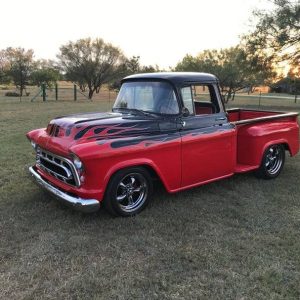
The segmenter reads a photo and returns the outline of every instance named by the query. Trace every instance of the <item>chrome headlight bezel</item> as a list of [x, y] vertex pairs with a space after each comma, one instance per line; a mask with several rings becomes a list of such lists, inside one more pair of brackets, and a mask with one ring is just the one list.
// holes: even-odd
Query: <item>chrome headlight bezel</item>
[[31, 140], [30, 139], [31, 146], [32, 146], [35, 151], [37, 147], [37, 143], [35, 141]]
[[80, 174], [84, 171], [84, 167], [83, 163], [78, 156], [73, 153], [71, 153], [71, 155], [72, 161], [75, 167], [79, 174]]

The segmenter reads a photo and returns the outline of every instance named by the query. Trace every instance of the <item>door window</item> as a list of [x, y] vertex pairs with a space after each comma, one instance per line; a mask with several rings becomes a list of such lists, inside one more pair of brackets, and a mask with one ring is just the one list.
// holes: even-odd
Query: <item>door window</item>
[[193, 101], [192, 90], [191, 86], [186, 86], [188, 87], [184, 87], [181, 89], [181, 93], [183, 101], [184, 107], [188, 109], [190, 114], [194, 114], [194, 108]]
[[220, 113], [220, 107], [215, 89], [213, 85], [209, 84], [196, 84], [181, 88], [181, 92], [183, 101], [185, 107], [189, 109], [190, 114], [201, 115]]

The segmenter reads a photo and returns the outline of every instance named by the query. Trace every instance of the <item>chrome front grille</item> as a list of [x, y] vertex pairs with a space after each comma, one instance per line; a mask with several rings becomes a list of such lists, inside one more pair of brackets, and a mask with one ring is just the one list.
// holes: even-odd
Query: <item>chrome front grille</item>
[[37, 166], [41, 168], [41, 169], [57, 179], [63, 181], [63, 182], [73, 186], [80, 186], [80, 182], [78, 174], [74, 165], [71, 160], [65, 158], [49, 152], [41, 148], [37, 147], [36, 154], [36, 160]]

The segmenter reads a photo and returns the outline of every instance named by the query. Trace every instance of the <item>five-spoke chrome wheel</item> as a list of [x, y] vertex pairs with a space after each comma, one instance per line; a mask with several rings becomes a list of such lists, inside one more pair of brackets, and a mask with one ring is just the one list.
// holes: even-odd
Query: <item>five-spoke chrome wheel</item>
[[283, 153], [278, 145], [274, 145], [276, 146], [271, 146], [268, 150], [266, 154], [265, 165], [266, 169], [269, 173], [271, 175], [276, 174], [281, 167], [283, 162]]
[[148, 171], [142, 167], [133, 167], [118, 171], [111, 179], [108, 185], [104, 201], [105, 207], [112, 215], [130, 216], [134, 215], [138, 213], [145, 208], [149, 201], [150, 195], [151, 197], [153, 187], [151, 178]]
[[285, 159], [285, 148], [280, 144], [276, 144], [278, 145], [273, 145], [267, 148], [263, 156], [262, 162], [260, 168], [256, 171], [257, 176], [262, 178], [269, 179], [277, 177], [281, 171], [283, 167]]
[[139, 173], [131, 173], [124, 176], [121, 180], [117, 188], [116, 193], [116, 198], [120, 206], [123, 211], [130, 212], [134, 211], [144, 204], [144, 202], [147, 197], [148, 188], [147, 187], [147, 183], [145, 177]]

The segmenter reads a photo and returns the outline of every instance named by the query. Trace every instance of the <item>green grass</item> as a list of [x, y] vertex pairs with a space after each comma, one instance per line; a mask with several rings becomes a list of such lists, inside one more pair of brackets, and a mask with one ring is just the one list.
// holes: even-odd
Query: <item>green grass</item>
[[300, 155], [287, 159], [285, 167], [279, 178], [270, 181], [258, 180], [251, 174], [244, 174], [173, 195], [167, 194], [161, 186], [156, 186], [153, 200], [146, 210], [135, 218], [113, 218], [103, 210], [94, 214], [86, 215], [64, 207], [31, 182], [26, 168], [34, 162], [33, 150], [25, 137], [26, 132], [32, 129], [46, 126], [50, 118], [68, 113], [108, 109], [109, 104], [96, 102], [70, 102], [2, 103], [0, 110], [1, 145], [0, 162], [0, 299], [300, 299], [300, 238]]

